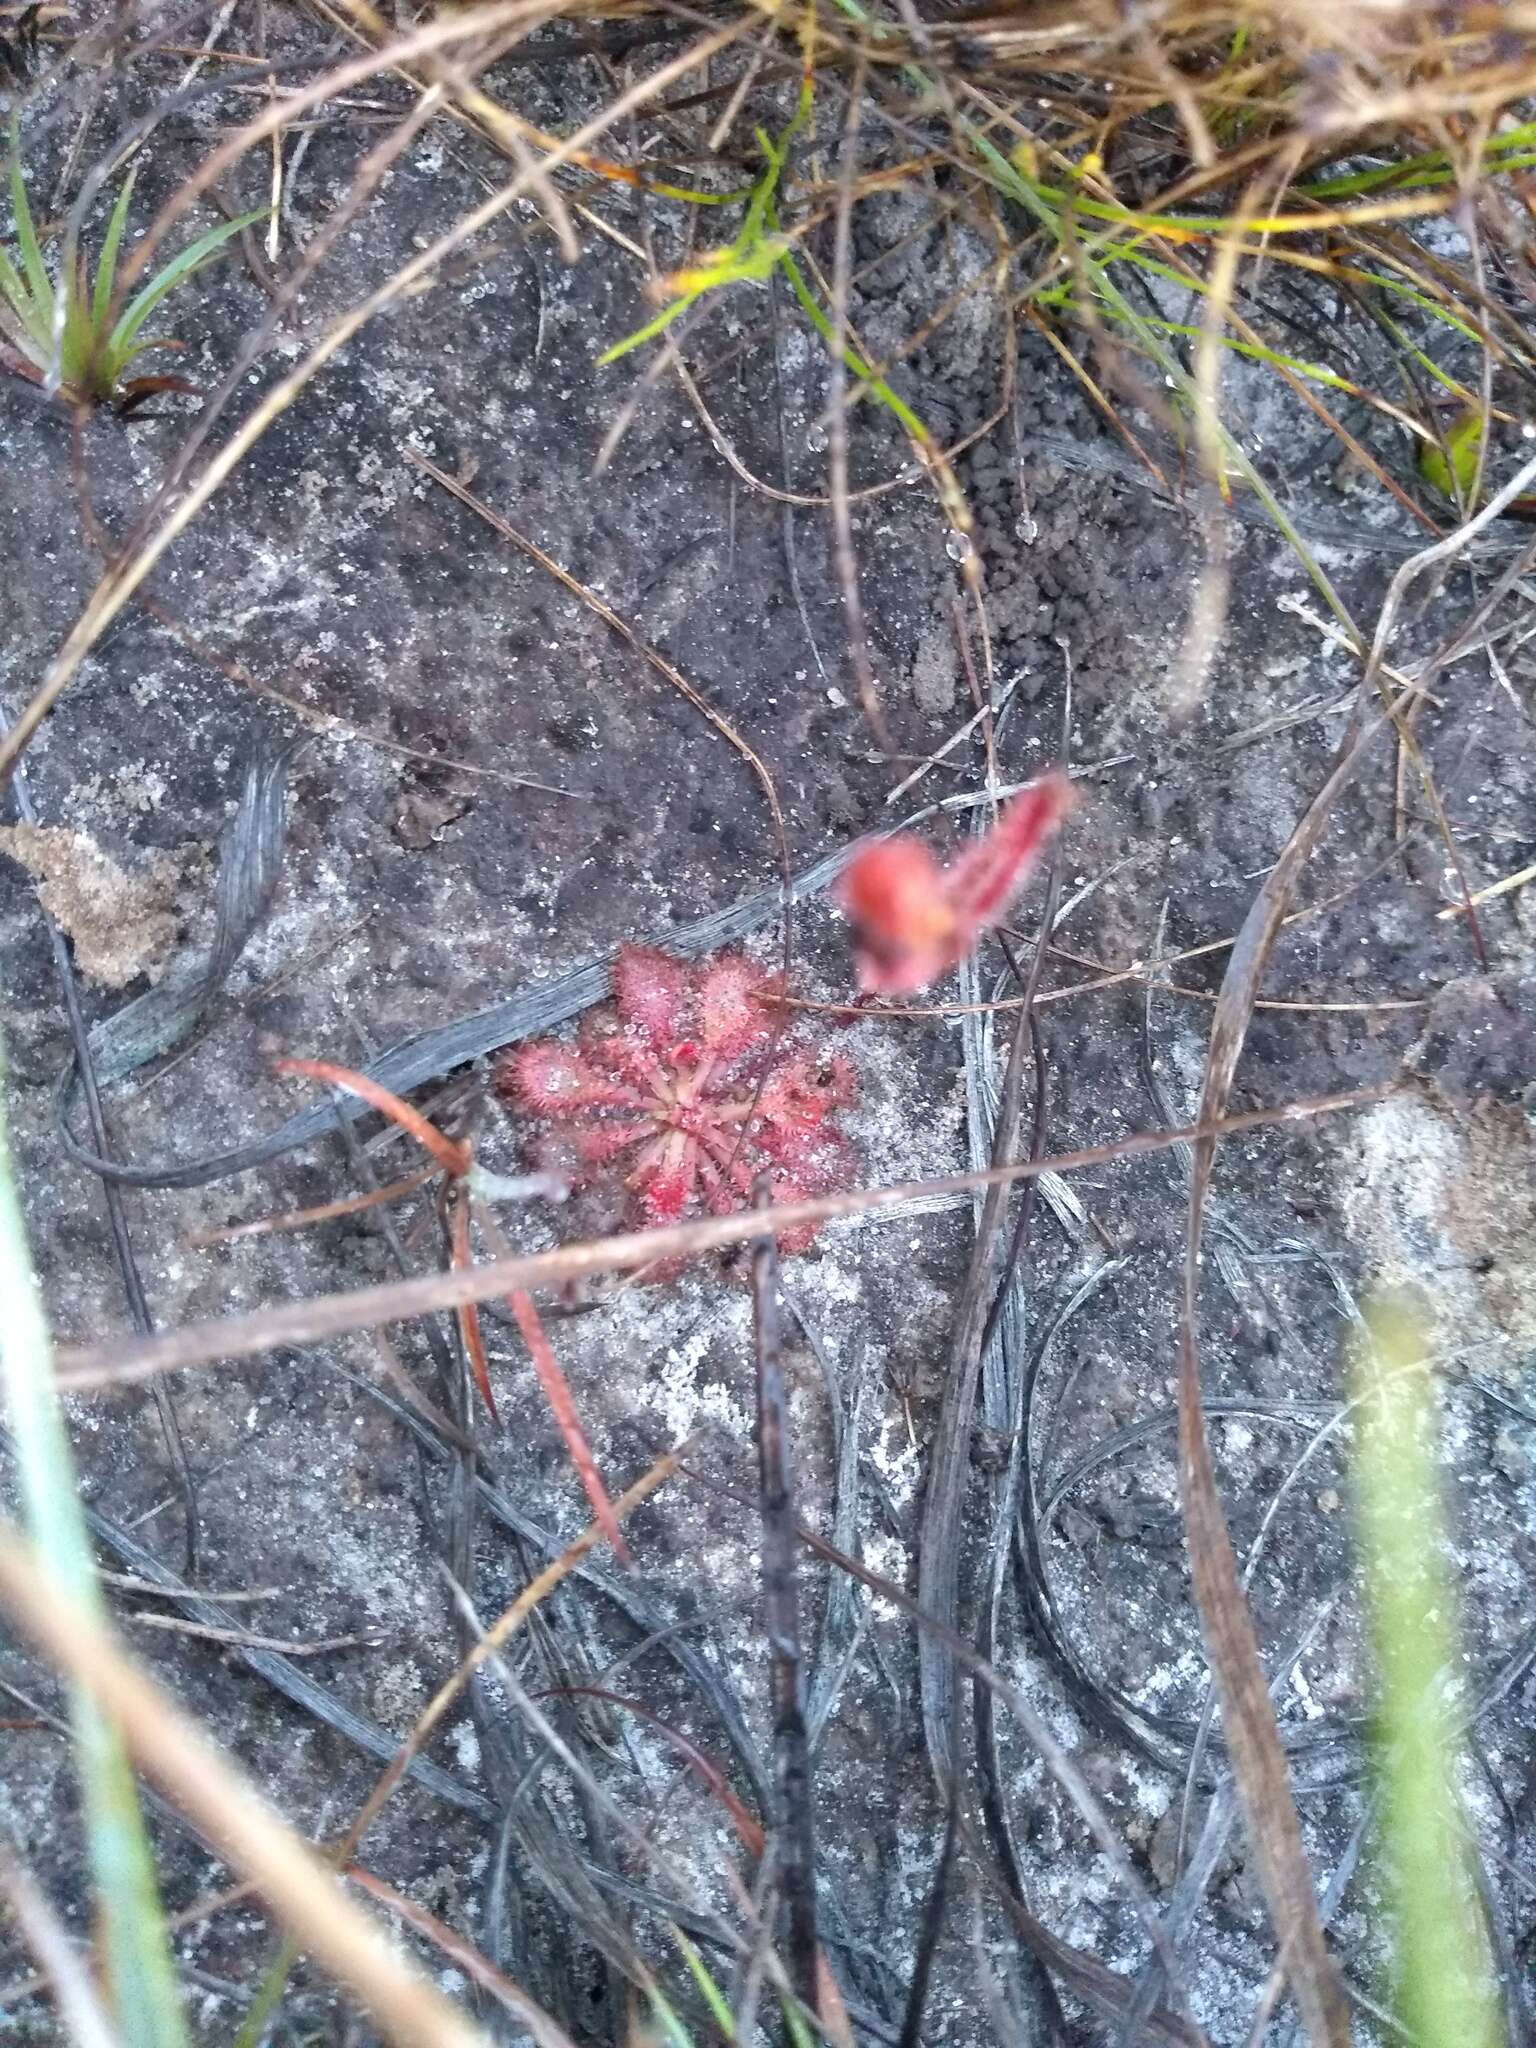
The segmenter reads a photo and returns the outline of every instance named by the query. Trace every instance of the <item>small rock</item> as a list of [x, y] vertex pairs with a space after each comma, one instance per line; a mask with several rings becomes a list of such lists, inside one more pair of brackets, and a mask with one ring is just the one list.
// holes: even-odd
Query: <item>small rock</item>
[[392, 823], [396, 837], [409, 849], [420, 851], [439, 841], [448, 825], [465, 815], [471, 806], [466, 798], [453, 795], [437, 795], [419, 791], [407, 791], [400, 796], [395, 806]]
[[1450, 982], [1435, 997], [1424, 1034], [1409, 1056], [1409, 1065], [1426, 1080], [1447, 1103], [1463, 1109], [1487, 1097], [1506, 1102], [1522, 1101], [1536, 1071], [1536, 970], [1508, 970], [1489, 976], [1468, 977]]
[[921, 633], [913, 663], [911, 685], [914, 698], [922, 710], [935, 715], [951, 713], [954, 708], [959, 688], [960, 666], [952, 626], [946, 621], [934, 621]]

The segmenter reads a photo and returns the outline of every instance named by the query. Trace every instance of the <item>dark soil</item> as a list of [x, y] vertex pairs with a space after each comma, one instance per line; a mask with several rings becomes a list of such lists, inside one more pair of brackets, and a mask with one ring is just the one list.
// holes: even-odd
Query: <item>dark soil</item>
[[[890, 810], [886, 795], [972, 714], [944, 519], [922, 480], [865, 501], [855, 517], [875, 667], [897, 761], [884, 758], [856, 701], [825, 515], [749, 488], [665, 373], [646, 392], [610, 466], [593, 474], [615, 411], [635, 392], [641, 356], [593, 366], [649, 314], [633, 257], [599, 235], [568, 269], [532, 213], [505, 217], [428, 288], [364, 329], [235, 471], [149, 588], [204, 652], [131, 605], [96, 650], [27, 757], [41, 822], [131, 877], [158, 878], [125, 945], [128, 994], [208, 938], [217, 839], [253, 747], [311, 734], [294, 759], [284, 877], [269, 915], [190, 1049], [107, 1093], [116, 1154], [126, 1162], [191, 1161], [280, 1124], [306, 1098], [273, 1049], [363, 1064], [385, 1046], [769, 887], [779, 856], [761, 789], [740, 752], [626, 643], [408, 458], [424, 453], [591, 588], [705, 696], [771, 774], [795, 870], [939, 796], [985, 788], [975, 733]], [[1481, 911], [1487, 978], [1416, 784], [1406, 785], [1415, 828], [1394, 853], [1393, 762], [1383, 744], [1341, 800], [1267, 973], [1233, 1106], [1279, 1104], [1392, 1079], [1413, 1053], [1407, 1092], [1349, 1115], [1254, 1132], [1221, 1149], [1204, 1294], [1204, 1377], [1221, 1480], [1323, 1884], [1348, 1861], [1365, 1811], [1357, 1731], [1369, 1700], [1351, 1575], [1347, 1343], [1362, 1290], [1376, 1281], [1426, 1285], [1443, 1371], [1448, 1479], [1477, 1710], [1469, 1785], [1502, 1955], [1529, 1970], [1535, 1823], [1530, 1587], [1536, 1526], [1530, 895], [1516, 890]], [[958, 465], [976, 520], [998, 690], [1016, 684], [995, 743], [1006, 785], [1063, 753], [1064, 684], [1074, 673], [1067, 751], [1081, 770], [1041, 1011], [1044, 1147], [1081, 1147], [1192, 1116], [1223, 951], [1074, 997], [1098, 973], [1230, 938], [1330, 764], [1359, 664], [1302, 615], [1316, 600], [1271, 531], [1233, 520], [1232, 603], [1209, 676], [1193, 694], [1183, 657], [1202, 529], [1127, 455], [1055, 353], [1026, 332], [1012, 411]], [[1188, 1586], [1175, 1461], [1174, 1330], [1187, 1193], [1181, 1155], [1161, 1153], [1071, 1176], [1079, 1207], [1036, 1206], [1018, 1282], [1017, 1355], [1039, 1358], [1029, 1446], [1047, 1614], [1004, 1589], [998, 1659], [1088, 1774], [1154, 1893], [1176, 1880], [1180, 1802], [1209, 1680]], [[371, 1336], [183, 1375], [169, 1388], [196, 1493], [197, 1585], [273, 1594], [225, 1620], [295, 1645], [343, 1636], [301, 1670], [392, 1744], [459, 1653], [446, 1561], [482, 1617], [505, 1606], [586, 1505], [509, 1321], [488, 1322], [500, 1428], [477, 1422], [484, 1471], [508, 1515], [470, 1523], [455, 1462], [401, 1423]], [[551, 1307], [550, 1328], [601, 1464], [616, 1489], [664, 1446], [703, 1431], [694, 1475], [635, 1519], [632, 1581], [604, 1566], [576, 1582], [515, 1668], [528, 1691], [599, 1682], [685, 1732], [755, 1806], [769, 1781], [749, 1297], [713, 1265], [664, 1284]], [[586, 2040], [619, 2038], [625, 2018], [596, 1931], [605, 1912], [686, 2000], [685, 1973], [655, 1908], [668, 1883], [556, 1765], [492, 1679], [434, 1750], [437, 1785], [408, 1785], [369, 1837], [364, 1860], [470, 1936]], [[830, 1398], [859, 1433], [840, 1541], [908, 1588], [946, 1343], [970, 1242], [953, 1202], [826, 1232], [785, 1266], [802, 1514], [830, 1532], [836, 1461]], [[923, 1749], [911, 1622], [864, 1593], [851, 1609], [808, 1564], [804, 1613], [818, 1686], [836, 1679], [816, 1762], [824, 1934], [863, 2039], [895, 2039], [944, 1822]], [[81, 507], [122, 537], [172, 459], [195, 408], [188, 400], [126, 423], [106, 413], [86, 427], [77, 473], [67, 416], [20, 383], [0, 382], [3, 701], [13, 717], [101, 572]], [[190, 1235], [353, 1191], [339, 1139], [193, 1191], [126, 1194], [132, 1245], [159, 1329], [382, 1278], [397, 1270], [375, 1216], [196, 1250]], [[99, 1183], [63, 1154], [51, 1103], [69, 1023], [36, 893], [21, 865], [4, 864], [5, 1030], [11, 1107], [39, 1265], [65, 1342], [131, 1329]], [[237, 1650], [136, 1625], [142, 1595], [115, 1592], [125, 1633], [295, 1823], [316, 1838], [338, 1831], [379, 1766]], [[741, 287], [685, 343], [708, 404], [748, 473], [810, 495], [824, 490], [827, 363], [786, 300]], [[862, 1077], [850, 1126], [871, 1182], [963, 1169], [1006, 1036], [929, 1018], [834, 1033]], [[1529, 862], [1536, 834], [1529, 667], [1506, 690], [1477, 655], [1451, 668], [1419, 733], [1476, 889]], [[624, 1711], [544, 1702], [686, 1888], [685, 1925], [740, 1924], [729, 1821], [652, 1724]], [[1003, 1716], [1002, 1784], [1029, 1903], [1061, 1940], [1133, 1973], [1145, 1955], [1133, 1912], [1070, 1804]], [[498, 161], [455, 128], [431, 129], [302, 305], [308, 335], [478, 200]], [[103, 1519], [183, 1577], [189, 1515], [153, 1404], [141, 1390], [70, 1402], [85, 1497]], [[1234, 375], [1236, 415], [1258, 423], [1359, 620], [1372, 621], [1402, 549], [1384, 518], [1320, 474], [1318, 427]], [[868, 346], [887, 350], [985, 260], [965, 231], [922, 226], [930, 194], [860, 207], [858, 317]], [[1239, 1827], [1187, 1941], [1191, 2010], [1218, 2042], [1244, 2039], [1273, 1941]], [[8, 1735], [4, 1821], [68, 1915], [87, 1926], [74, 1792], [57, 1734]], [[1018, 1949], [987, 1886], [957, 1886], [922, 2039], [996, 2038], [977, 1961], [1027, 2010]], [[943, 443], [999, 405], [1007, 333], [978, 294], [901, 372], [901, 387]], [[179, 1939], [200, 2039], [228, 2040], [259, 1979], [271, 1938], [259, 1913], [231, 1912]], [[212, 386], [264, 300], [233, 258], [172, 303], [188, 376]], [[373, 131], [336, 116], [316, 129], [293, 184], [282, 262], [340, 198]], [[973, 1629], [1012, 1426], [996, 1380], [977, 1431], [967, 1553], [966, 1627]], [[1379, 1994], [1383, 1935], [1368, 1861], [1345, 1878], [1332, 1923], [1351, 1984]], [[795, 987], [844, 999], [852, 985], [846, 938], [824, 900], [794, 921]], [[512, 1169], [520, 1143], [480, 1070], [466, 1071], [443, 1119]], [[587, 66], [514, 75], [505, 84], [550, 127], [595, 105]], [[393, 1329], [404, 1370], [463, 1413], [450, 1330]], [[226, 1881], [224, 1867], [170, 1820], [156, 1821], [170, 1903]], [[301, 1970], [279, 2038], [370, 2039]], [[192, 117], [159, 130], [143, 174], [143, 214], [199, 158]], [[107, 80], [93, 117], [88, 161], [175, 68]], [[855, 481], [895, 476], [911, 459], [882, 416], [857, 416]], [[82, 968], [100, 870], [51, 898]], [[1432, 645], [1470, 599], [1454, 577], [1393, 657]], [[429, 1203], [394, 1212], [412, 1268], [441, 1257]], [[54, 1682], [12, 1645], [0, 1676], [57, 1711]], [[502, 1210], [520, 1245], [558, 1241], [559, 1209]], [[49, 2010], [6, 2001], [17, 2040], [54, 2038]], [[409, 1148], [365, 1125], [383, 1178], [409, 1169]], [[591, 202], [630, 237], [648, 224], [626, 195]], [[1066, 1992], [1068, 2039], [1116, 2033]], [[1222, 1756], [1201, 1744], [1191, 1839]], [[679, 210], [655, 207], [660, 262], [673, 260]], [[123, 993], [87, 982], [87, 1011], [110, 1014]], [[39, 144], [45, 190], [70, 122]], [[924, 828], [958, 844], [970, 812]]]

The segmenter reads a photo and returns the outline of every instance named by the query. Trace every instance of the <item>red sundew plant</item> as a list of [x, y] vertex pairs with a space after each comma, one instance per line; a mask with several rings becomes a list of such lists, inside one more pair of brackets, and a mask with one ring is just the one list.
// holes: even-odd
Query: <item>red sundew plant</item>
[[1005, 915], [1049, 837], [1076, 799], [1068, 775], [1053, 769], [1026, 786], [1002, 812], [992, 830], [943, 870], [924, 841], [910, 834], [896, 834], [862, 850], [850, 864], [837, 888], [837, 899], [854, 924], [859, 983], [864, 994], [918, 992], [962, 960]]
[[[857, 1155], [832, 1119], [856, 1094], [856, 1076], [844, 1055], [827, 1056], [784, 1031], [771, 1001], [782, 981], [741, 954], [723, 953], [695, 965], [650, 948], [624, 947], [613, 968], [614, 1002], [588, 1014], [575, 1043], [539, 1039], [511, 1050], [496, 1066], [495, 1087], [512, 1108], [541, 1122], [536, 1152], [539, 1165], [568, 1175], [575, 1186], [622, 1190], [625, 1219], [637, 1225], [661, 1225], [702, 1213], [725, 1214], [750, 1206], [756, 1176], [768, 1173], [775, 1201], [794, 1201], [846, 1187], [856, 1178]], [[810, 1226], [781, 1237], [783, 1251], [803, 1251], [816, 1233]]]

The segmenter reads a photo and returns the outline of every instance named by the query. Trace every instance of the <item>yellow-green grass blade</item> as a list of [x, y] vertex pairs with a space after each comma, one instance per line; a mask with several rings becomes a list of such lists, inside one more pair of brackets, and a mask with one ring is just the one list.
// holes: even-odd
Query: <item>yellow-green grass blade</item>
[[17, 239], [30, 292], [39, 310], [52, 310], [54, 289], [36, 232], [20, 163], [19, 128], [14, 114], [11, 125], [10, 187]]
[[46, 328], [39, 319], [36, 304], [24, 280], [4, 250], [0, 248], [0, 293], [6, 302], [4, 317], [7, 330], [13, 332], [16, 343], [42, 367], [46, 361], [49, 339]]
[[92, 307], [92, 327], [98, 335], [103, 334], [107, 327], [117, 266], [117, 260], [136, 174], [136, 170], [126, 179], [114, 205], [98, 260]]
[[1424, 1316], [1403, 1297], [1384, 1297], [1371, 1304], [1354, 1364], [1361, 1405], [1355, 1478], [1366, 1620], [1378, 1681], [1371, 1754], [1380, 1793], [1382, 1878], [1392, 1907], [1395, 2013], [1417, 2048], [1504, 2048], [1457, 1785], [1459, 1756], [1448, 1685], [1459, 1664], [1458, 1602], [1446, 1559], [1447, 1535], [1438, 1462], [1439, 1428]]
[[[1435, 151], [1397, 163], [1373, 166], [1360, 171], [1300, 184], [1293, 189], [1312, 199], [1334, 199], [1378, 190], [1385, 186], [1400, 190], [1451, 183], [1459, 174], [1444, 151]], [[1526, 122], [1489, 139], [1483, 147], [1482, 169], [1490, 175], [1525, 168], [1536, 162], [1536, 122]]]
[[704, 1962], [697, 1949], [682, 1930], [674, 1924], [670, 1929], [674, 1941], [682, 1953], [696, 1987], [707, 2006], [714, 2024], [724, 2040], [731, 2043], [735, 2038], [735, 2020], [729, 2001]]
[[173, 290], [212, 258], [231, 237], [267, 217], [267, 208], [255, 210], [207, 231], [175, 256], [129, 303], [113, 329], [106, 349], [107, 360], [116, 367], [130, 359], [133, 341], [155, 307]]

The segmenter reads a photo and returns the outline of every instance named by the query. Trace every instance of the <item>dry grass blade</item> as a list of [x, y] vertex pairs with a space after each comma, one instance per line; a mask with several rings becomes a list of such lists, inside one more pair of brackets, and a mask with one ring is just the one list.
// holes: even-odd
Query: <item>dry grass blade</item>
[[779, 1233], [803, 1225], [868, 1214], [930, 1196], [954, 1195], [1050, 1173], [1065, 1172], [1258, 1128], [1366, 1107], [1392, 1093], [1395, 1083], [1319, 1097], [1171, 1130], [1135, 1134], [1120, 1141], [986, 1171], [886, 1186], [644, 1231], [338, 1293], [209, 1322], [193, 1323], [150, 1340], [59, 1349], [57, 1380], [66, 1391], [138, 1381], [160, 1372], [257, 1355], [280, 1346], [321, 1343], [354, 1330], [483, 1302], [517, 1287], [533, 1288], [606, 1273], [636, 1270], [655, 1261], [699, 1254], [748, 1241], [766, 1224]]
[[355, 1215], [402, 1199], [432, 1180], [440, 1169], [434, 1164], [374, 1190], [301, 1209], [267, 1215], [237, 1224], [220, 1226], [189, 1233], [184, 1241], [188, 1249], [203, 1249], [264, 1236], [305, 1231], [327, 1222]]
[[851, 253], [852, 182], [863, 102], [863, 58], [850, 95], [840, 156], [832, 290], [831, 374], [828, 397], [828, 444], [834, 556], [844, 611], [846, 642], [862, 711], [878, 744], [888, 753], [893, 746], [881, 706], [869, 651], [850, 508], [848, 416], [846, 411], [849, 277]]
[[[1011, 1180], [995, 1177], [987, 1188], [948, 1349], [942, 1402], [930, 1452], [928, 1482], [919, 1539], [918, 1594], [925, 1611], [951, 1628], [958, 1615], [963, 1509], [972, 1468], [972, 1430], [978, 1381], [985, 1351], [999, 1247]], [[924, 1732], [930, 1763], [942, 1793], [948, 1798], [960, 1766], [957, 1703], [953, 1661], [941, 1640], [927, 1633], [919, 1641], [919, 1669]], [[1004, 1170], [1017, 1145], [1022, 1110], [1025, 1056], [1030, 1041], [1028, 1008], [1017, 1011], [993, 1134], [993, 1171]]]
[[[500, 1426], [500, 1417], [490, 1380], [488, 1359], [481, 1321], [476, 1306], [463, 1302], [455, 1312], [460, 1339], [477, 1390], [493, 1422]], [[458, 1189], [449, 1196], [448, 1234], [451, 1270], [467, 1272], [474, 1268], [469, 1231], [469, 1208]]]
[[[581, 249], [566, 207], [552, 179], [545, 174], [531, 150], [525, 124], [476, 88], [452, 61], [432, 57], [422, 65], [434, 79], [447, 85], [465, 117], [482, 128], [532, 180], [532, 188], [567, 262], [575, 264]], [[388, 43], [388, 24], [366, 0], [340, 0], [341, 8], [352, 20], [360, 37], [376, 46]], [[538, 14], [513, 28], [494, 46], [497, 56], [541, 23]]]
[[686, 1762], [725, 1811], [746, 1853], [755, 1858], [761, 1857], [767, 1844], [763, 1828], [738, 1797], [721, 1767], [686, 1736], [642, 1702], [619, 1695], [601, 1686], [559, 1687], [560, 1696], [591, 1697], [640, 1718]]
[[524, 1289], [513, 1289], [507, 1298], [532, 1360], [545, 1398], [560, 1430], [597, 1521], [619, 1560], [632, 1563], [630, 1548], [623, 1538], [615, 1512], [583, 1429], [567, 1381], [561, 1369], [531, 1295]]
[[1499, 898], [1536, 880], [1536, 863], [1532, 863], [1476, 891], [1463, 903], [1453, 904], [1436, 914], [1442, 922], [1468, 913], [1473, 907]]
[[[1181, 1491], [1193, 1584], [1224, 1714], [1224, 1730], [1266, 1899], [1282, 1946], [1292, 1987], [1310, 2038], [1321, 2048], [1343, 2048], [1350, 2038], [1349, 2014], [1340, 1978], [1328, 1951], [1260, 1651], [1215, 1480], [1200, 1384], [1198, 1334], [1201, 1245], [1216, 1137], [1197, 1139], [1193, 1156], [1179, 1347], [1178, 1400]], [[1213, 1020], [1199, 1121], [1210, 1124], [1228, 1097], [1265, 964], [1289, 902], [1290, 892], [1367, 740], [1380, 726], [1374, 726], [1346, 752], [1302, 820], [1251, 909], [1232, 951]]]
[[136, 1612], [129, 1617], [133, 1625], [180, 1634], [243, 1648], [274, 1651], [289, 1657], [315, 1656], [353, 1648], [380, 1646], [381, 1637], [355, 1634], [305, 1641], [267, 1636], [244, 1630], [222, 1628], [153, 1612]]
[[1237, 1565], [1215, 1481], [1200, 1392], [1196, 1326], [1199, 1264], [1198, 1233], [1210, 1171], [1213, 1140], [1197, 1147], [1180, 1345], [1179, 1387], [1181, 1488], [1193, 1584], [1224, 1712], [1224, 1730], [1266, 1899], [1285, 1955], [1290, 1982], [1310, 2038], [1320, 2048], [1346, 2048], [1351, 2038], [1348, 2007], [1339, 1975], [1328, 1952], [1253, 1621], [1239, 1583]]
[[141, 1671], [110, 1634], [64, 1593], [49, 1565], [9, 1527], [0, 1529], [0, 1599], [24, 1631], [118, 1729], [139, 1767], [259, 1890], [302, 1946], [353, 1992], [373, 2015], [383, 2037], [403, 2048], [486, 2048], [485, 2036], [393, 1949], [349, 1900], [321, 1859], [270, 1810], [255, 1789], [159, 1685]]
[[[1397, 710], [1400, 697], [1378, 718], [1347, 735], [1338, 758], [1260, 890], [1233, 945], [1212, 1021], [1199, 1119], [1208, 1132], [1195, 1142], [1184, 1268], [1178, 1379], [1180, 1474], [1192, 1577], [1224, 1713], [1224, 1728], [1262, 1882], [1302, 2020], [1313, 2043], [1339, 2048], [1350, 2040], [1349, 2014], [1341, 1979], [1328, 1951], [1267, 1681], [1215, 1479], [1200, 1387], [1198, 1324], [1202, 1238], [1218, 1131], [1270, 951], [1284, 921], [1297, 879], [1364, 753]], [[1362, 690], [1374, 686], [1405, 590], [1419, 575], [1457, 555], [1536, 469], [1530, 462], [1475, 519], [1405, 563], [1394, 578], [1374, 634]]]
[[274, 1063], [276, 1072], [295, 1074], [355, 1094], [417, 1141], [435, 1162], [439, 1169], [451, 1176], [462, 1175], [471, 1163], [467, 1146], [448, 1137], [410, 1105], [363, 1074], [328, 1061], [285, 1056]]
[[[606, 1531], [595, 1521], [521, 1592], [494, 1624], [477, 1638], [469, 1652], [431, 1700], [375, 1786], [346, 1835], [342, 1853], [350, 1856], [408, 1769], [472, 1677], [488, 1661], [494, 1659], [527, 1618], [584, 1557], [606, 1539]], [[677, 1471], [689, 1448], [686, 1444], [658, 1459], [613, 1505], [614, 1519], [620, 1522]]]
[[[1077, 1809], [1155, 1949], [1170, 1970], [1176, 1970], [1177, 1962], [1154, 1904], [1123, 1847], [1117, 1828], [1077, 1765], [1053, 1733], [1043, 1715], [958, 1633], [929, 1615], [906, 1589], [846, 1554], [802, 1523], [797, 1530], [800, 1543], [895, 1606], [923, 1632], [943, 1642], [953, 1658], [1014, 1715], [1044, 1764]], [[1189, 2037], [1204, 2044], [1205, 2037], [1196, 2028]]]
[[[1030, 1952], [1081, 2000], [1107, 2021], [1124, 2021], [1132, 2006], [1131, 1992], [1124, 1980], [1097, 1957], [1060, 1939], [1005, 1886], [998, 1887], [1003, 1910]], [[1196, 2024], [1159, 2007], [1144, 2017], [1135, 2038], [1145, 2048], [1210, 2048], [1209, 2038]]]

